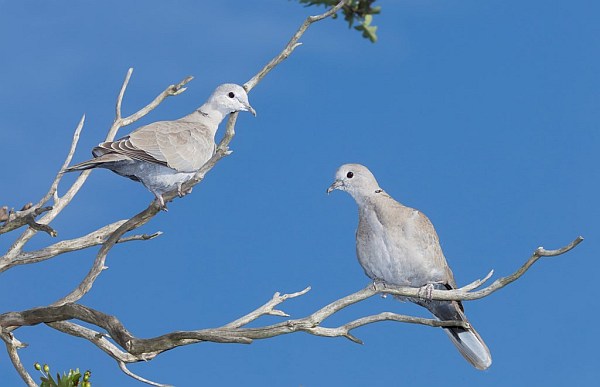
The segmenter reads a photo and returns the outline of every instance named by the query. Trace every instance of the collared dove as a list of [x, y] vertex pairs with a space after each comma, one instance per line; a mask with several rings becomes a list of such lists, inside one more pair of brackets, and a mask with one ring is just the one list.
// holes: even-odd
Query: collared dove
[[128, 135], [115, 141], [101, 143], [92, 150], [94, 158], [67, 168], [64, 172], [79, 171], [95, 168], [107, 168], [120, 175], [142, 183], [147, 189], [153, 193], [162, 208], [166, 209], [162, 194], [177, 188], [179, 195], [183, 195], [182, 184], [191, 179], [195, 174], [212, 156], [215, 150], [215, 135], [219, 125], [227, 114], [239, 111], [250, 111], [254, 116], [256, 113], [249, 103], [246, 91], [238, 84], [222, 84], [212, 93], [207, 102], [189, 115], [173, 121], [159, 121], [139, 128]]
[[[348, 192], [358, 204], [359, 220], [356, 236], [356, 248], [358, 259], [367, 276], [374, 280], [398, 286], [420, 287], [424, 290], [456, 288], [455, 280], [443, 254], [436, 231], [428, 218], [417, 210], [405, 206], [396, 201], [380, 188], [373, 174], [364, 166], [357, 164], [344, 164], [337, 171], [334, 183], [328, 188], [327, 193], [337, 189]], [[465, 359], [478, 369], [487, 369], [492, 363], [490, 351], [479, 335], [472, 327], [468, 329], [453, 327], [444, 329], [453, 343]], [[439, 320], [456, 320], [468, 322], [461, 301], [434, 301], [430, 297], [407, 299], [426, 308]]]

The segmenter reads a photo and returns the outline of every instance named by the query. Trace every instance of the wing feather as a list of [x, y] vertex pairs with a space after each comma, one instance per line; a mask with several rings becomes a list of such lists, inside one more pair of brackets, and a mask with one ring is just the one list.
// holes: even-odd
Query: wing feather
[[166, 121], [156, 122], [140, 128], [129, 135], [113, 142], [105, 142], [98, 145], [93, 151], [95, 156], [111, 153], [121, 154], [137, 160], [145, 161], [167, 166], [181, 172], [192, 172], [198, 170], [212, 155], [215, 148], [214, 137], [211, 130], [202, 123], [189, 121], [179, 121]]

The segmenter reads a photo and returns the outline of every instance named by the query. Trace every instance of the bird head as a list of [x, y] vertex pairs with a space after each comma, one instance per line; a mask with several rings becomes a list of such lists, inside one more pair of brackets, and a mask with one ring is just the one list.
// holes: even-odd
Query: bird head
[[358, 164], [344, 164], [337, 170], [333, 184], [327, 189], [327, 193], [330, 193], [335, 190], [340, 190], [348, 192], [356, 199], [363, 197], [376, 191], [381, 190], [373, 174], [365, 166]]
[[235, 84], [223, 84], [217, 87], [209, 99], [210, 104], [215, 107], [223, 113], [227, 114], [240, 111], [249, 111], [256, 117], [256, 112], [252, 107], [249, 102], [247, 93], [242, 86]]

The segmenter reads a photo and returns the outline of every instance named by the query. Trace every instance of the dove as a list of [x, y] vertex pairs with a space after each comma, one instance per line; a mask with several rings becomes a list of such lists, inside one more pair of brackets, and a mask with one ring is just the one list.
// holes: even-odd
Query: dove
[[[357, 203], [359, 215], [358, 227], [356, 233], [356, 248], [358, 260], [367, 276], [376, 282], [398, 286], [416, 287], [426, 291], [429, 297], [409, 298], [408, 300], [426, 308], [439, 320], [454, 320], [468, 322], [461, 301], [443, 301], [431, 300], [431, 289], [456, 289], [456, 282], [442, 251], [437, 233], [429, 219], [418, 210], [402, 205], [380, 188], [374, 176], [365, 166], [358, 164], [344, 164], [337, 170], [333, 184], [327, 189], [327, 193], [337, 190], [347, 191]], [[444, 330], [465, 359], [478, 369], [483, 370], [488, 368], [492, 361], [490, 351], [474, 328], [449, 327]]]
[[162, 195], [177, 188], [179, 196], [183, 196], [182, 184], [191, 179], [195, 174], [212, 156], [216, 148], [215, 137], [219, 124], [230, 113], [241, 111], [249, 111], [256, 117], [256, 112], [249, 103], [247, 94], [243, 87], [236, 84], [223, 84], [218, 86], [205, 103], [192, 113], [176, 120], [155, 122], [137, 129], [126, 136], [115, 141], [103, 142], [92, 149], [93, 159], [66, 168], [64, 172], [80, 171], [96, 168], [106, 168], [120, 175], [141, 183], [154, 194], [161, 208], [167, 210]]

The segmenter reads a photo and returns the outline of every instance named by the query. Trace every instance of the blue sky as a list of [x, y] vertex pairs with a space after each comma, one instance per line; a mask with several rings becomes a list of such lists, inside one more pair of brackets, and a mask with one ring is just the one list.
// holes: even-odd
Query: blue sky
[[[540, 261], [524, 278], [487, 298], [466, 303], [466, 312], [492, 351], [494, 363], [485, 373], [474, 369], [464, 361], [440, 329], [386, 322], [355, 330], [365, 345], [299, 333], [243, 345], [203, 343], [172, 350], [145, 364], [130, 365], [132, 370], [150, 379], [176, 385], [273, 386], [458, 385], [472, 386], [591, 385], [598, 380], [596, 310], [600, 242], [598, 156], [600, 109], [600, 28], [597, 1], [380, 0], [379, 43], [371, 44], [339, 20], [328, 20], [313, 26], [302, 39], [303, 45], [249, 94], [258, 116], [240, 115], [230, 157], [221, 161], [191, 195], [175, 201], [141, 230], [165, 232], [159, 239], [116, 246], [107, 258], [108, 267], [81, 302], [118, 317], [135, 336], [152, 337], [174, 330], [207, 328], [225, 324], [261, 305], [276, 291], [295, 292], [312, 285], [312, 292], [281, 306], [296, 319], [369, 284], [355, 257], [356, 205], [346, 193], [324, 194], [338, 166], [350, 162], [366, 164], [384, 189], [401, 202], [424, 211], [434, 223], [459, 286], [471, 282], [493, 269], [498, 277], [512, 273], [539, 246], [556, 249], [582, 234], [587, 239], [568, 255]], [[91, 148], [103, 139], [113, 119], [115, 98], [128, 67], [136, 68], [124, 101], [124, 113], [134, 113], [167, 86], [191, 74], [196, 77], [183, 95], [169, 99], [139, 124], [180, 117], [200, 105], [218, 83], [246, 81], [280, 51], [305, 17], [318, 11], [290, 1], [104, 1], [0, 1], [0, 141], [2, 148], [0, 204], [15, 207], [41, 198], [67, 154], [73, 130], [84, 112], [88, 117], [74, 161], [88, 159]], [[153, 198], [142, 186], [107, 171], [95, 171], [72, 203], [52, 224], [62, 238], [73, 238], [143, 210]], [[0, 312], [49, 304], [72, 290], [86, 274], [98, 249], [91, 249], [35, 265], [14, 268], [0, 275]], [[18, 330], [17, 337], [31, 346], [19, 352], [32, 373], [34, 361], [49, 362], [54, 370], [92, 369], [94, 386], [141, 386], [121, 372], [114, 361], [87, 342], [38, 326]], [[334, 326], [364, 315], [386, 311], [427, 316], [425, 310], [389, 299], [373, 298], [325, 321], [325, 326]], [[4, 386], [21, 385], [6, 355], [0, 355], [0, 377]], [[40, 234], [28, 245], [31, 250], [55, 242]], [[17, 234], [0, 237], [2, 252]], [[75, 176], [68, 176], [58, 190], [62, 193]], [[259, 320], [260, 325], [281, 321], [272, 317]]]

